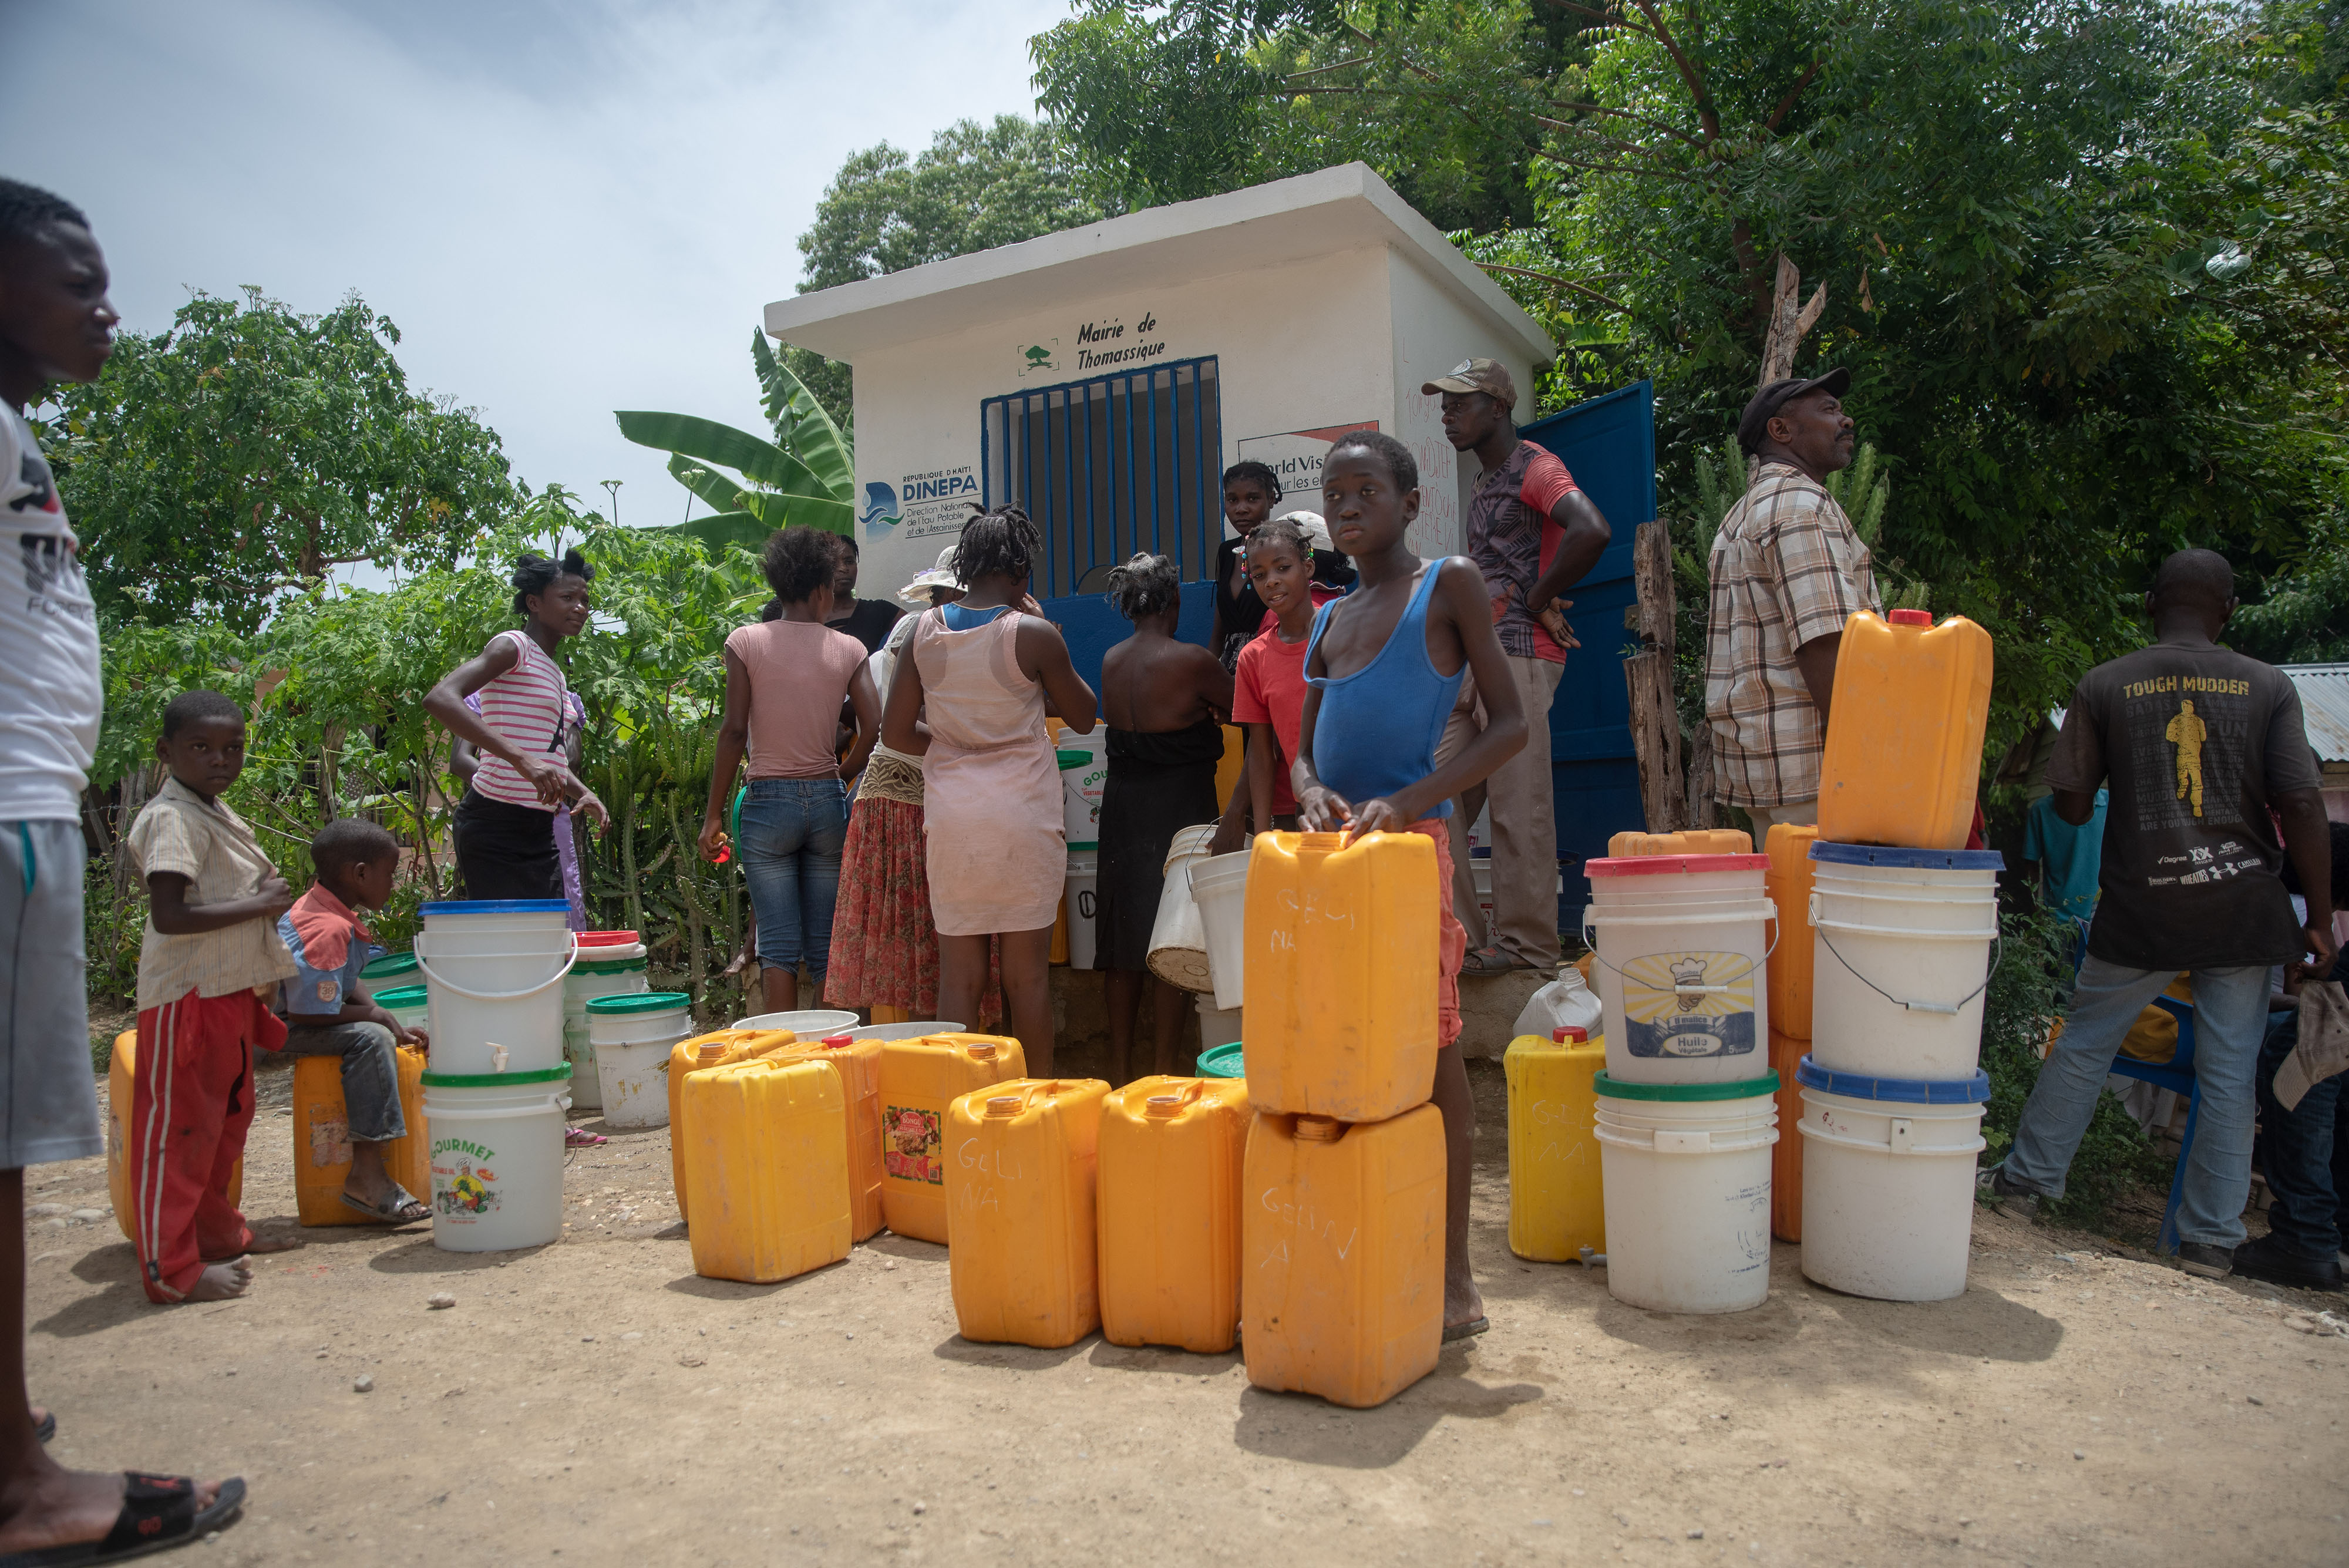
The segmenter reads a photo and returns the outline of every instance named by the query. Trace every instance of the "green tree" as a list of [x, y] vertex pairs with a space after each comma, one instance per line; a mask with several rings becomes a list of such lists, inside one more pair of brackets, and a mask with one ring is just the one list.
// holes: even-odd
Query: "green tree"
[[412, 390], [393, 352], [400, 333], [354, 294], [327, 314], [305, 317], [249, 287], [241, 301], [198, 293], [158, 335], [124, 334], [98, 382], [58, 389], [59, 415], [47, 423], [63, 498], [80, 535], [94, 596], [109, 623], [142, 607], [159, 618], [214, 613], [241, 632], [254, 629], [280, 593], [320, 582], [336, 565], [452, 564], [460, 551], [520, 500], [496, 436], [469, 410]]
[[[797, 241], [804, 260], [801, 293], [864, 279], [1092, 223], [1123, 209], [1092, 194], [1054, 128], [1004, 114], [987, 126], [966, 119], [936, 133], [929, 148], [915, 157], [885, 142], [850, 154], [818, 204], [815, 222]], [[850, 428], [852, 412], [850, 368], [800, 348], [786, 348], [783, 360], [841, 429]]]
[[679, 413], [626, 410], [615, 412], [620, 431], [629, 441], [671, 452], [667, 470], [687, 488], [713, 507], [712, 514], [663, 529], [702, 539], [716, 548], [730, 542], [754, 548], [774, 530], [797, 524], [854, 536], [854, 459], [846, 439], [809, 389], [770, 349], [763, 332], [754, 329], [750, 348], [775, 439], [770, 441], [716, 421]]

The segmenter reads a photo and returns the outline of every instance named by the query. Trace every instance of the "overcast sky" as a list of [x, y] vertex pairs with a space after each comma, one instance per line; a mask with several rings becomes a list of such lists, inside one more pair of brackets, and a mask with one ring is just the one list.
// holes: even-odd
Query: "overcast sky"
[[0, 47], [10, 85], [0, 98], [0, 172], [55, 190], [88, 211], [115, 274], [114, 299], [130, 330], [160, 330], [192, 288], [227, 294], [248, 283], [306, 313], [326, 310], [353, 288], [398, 324], [410, 384], [479, 408], [519, 475], [534, 486], [556, 480], [605, 506], [598, 481], [620, 478], [623, 522], [677, 521], [688, 498], [653, 454], [616, 435], [614, 408], [675, 409], [763, 430], [747, 348], [765, 302], [792, 293], [802, 262], [794, 243], [847, 152], [885, 140], [914, 151], [956, 119], [1033, 110], [1026, 39], [1068, 13], [1066, 0], [861, 0], [851, 5], [719, 0], [0, 0]]

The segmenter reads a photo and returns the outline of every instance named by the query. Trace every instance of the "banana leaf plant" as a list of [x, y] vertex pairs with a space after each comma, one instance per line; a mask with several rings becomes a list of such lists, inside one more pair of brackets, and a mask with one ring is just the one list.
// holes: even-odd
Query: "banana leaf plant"
[[732, 543], [756, 551], [771, 532], [789, 525], [807, 525], [853, 536], [854, 483], [851, 445], [802, 382], [773, 354], [762, 333], [754, 329], [750, 350], [761, 389], [761, 404], [774, 431], [771, 441], [722, 423], [682, 413], [634, 410], [615, 411], [621, 433], [633, 442], [669, 452], [668, 472], [713, 509], [712, 514], [659, 530], [698, 539], [716, 551]]

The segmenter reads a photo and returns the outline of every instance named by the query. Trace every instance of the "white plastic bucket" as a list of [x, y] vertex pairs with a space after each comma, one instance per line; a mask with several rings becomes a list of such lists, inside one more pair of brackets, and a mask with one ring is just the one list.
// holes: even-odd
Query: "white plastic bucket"
[[1714, 1084], [1753, 1079], [1767, 1069], [1765, 961], [1776, 934], [1775, 909], [1763, 890], [1767, 856], [1748, 854], [1607, 857], [1585, 862], [1594, 896], [1584, 919], [1597, 958], [1594, 974], [1606, 1020], [1607, 1070], [1619, 1083]]
[[373, 992], [371, 999], [404, 1026], [424, 1028], [429, 1033], [429, 1008], [426, 987], [420, 983], [386, 988]]
[[[802, 1040], [819, 1040], [828, 1035], [859, 1028], [857, 1014], [853, 1011], [812, 1009], [767, 1012], [747, 1016], [738, 1020], [730, 1027], [744, 1030], [791, 1030]], [[947, 1025], [927, 1026], [944, 1033]]]
[[1088, 971], [1094, 967], [1098, 948], [1097, 928], [1099, 850], [1071, 846], [1068, 852], [1065, 890], [1067, 903], [1070, 968]]
[[1246, 883], [1251, 853], [1245, 851], [1194, 860], [1187, 867], [1191, 893], [1201, 919], [1216, 1005], [1220, 1009], [1237, 1010], [1244, 997], [1245, 911]]
[[601, 1083], [603, 1116], [607, 1127], [623, 1129], [658, 1127], [668, 1122], [667, 1073], [672, 1047], [696, 1033], [691, 1017], [691, 1001], [685, 992], [647, 992], [595, 999], [586, 1004], [586, 1016]]
[[[601, 1110], [601, 1093], [585, 1009], [586, 1002], [601, 996], [637, 993], [648, 991], [647, 962], [642, 943], [636, 943], [632, 953], [622, 948], [582, 946], [579, 958], [564, 981], [564, 1054], [573, 1066], [573, 1104], [583, 1112]], [[607, 958], [603, 955], [614, 952], [621, 956]]]
[[543, 1245], [559, 1240], [563, 1218], [563, 1181], [569, 1065], [500, 1075], [464, 1075], [428, 1071], [421, 1083], [429, 1147], [433, 1238], [436, 1247], [453, 1251], [497, 1251]]
[[[1063, 729], [1056, 746], [1062, 753], [1089, 752], [1090, 759], [1081, 764], [1065, 766], [1060, 770], [1063, 787], [1065, 837], [1070, 849], [1093, 850], [1098, 847], [1100, 810], [1108, 771], [1105, 752], [1105, 736], [1101, 731], [1081, 735]], [[1073, 961], [1071, 967], [1089, 967]]]
[[1595, 1137], [1600, 1145], [1609, 1288], [1617, 1300], [1649, 1310], [1686, 1314], [1723, 1314], [1758, 1307], [1768, 1295], [1771, 1239], [1771, 1147], [1777, 1141], [1775, 1072], [1732, 1084], [1661, 1085], [1617, 1082], [1610, 1068], [1596, 1076]]
[[1996, 851], [1925, 850], [1821, 843], [1810, 846], [1814, 885], [1807, 916], [1815, 942], [1812, 1054], [1823, 1069], [1908, 1080], [1951, 1081], [1968, 1079], [1978, 1068], [1983, 996], [1991, 971], [1990, 953], [1998, 933], [1996, 879], [2003, 860]]
[[858, 1040], [893, 1041], [922, 1038], [935, 1034], [968, 1033], [967, 1026], [963, 1023], [940, 1021], [919, 1021], [881, 1025], [850, 1023], [832, 1033], [846, 1033]]
[[1833, 1290], [1877, 1299], [1921, 1302], [1955, 1298], [1966, 1289], [1978, 1156], [1986, 1145], [1979, 1131], [1990, 1089], [1985, 1073], [1952, 1082], [1896, 1080], [1828, 1071], [1806, 1055], [1795, 1074], [1805, 1110], [1799, 1127], [1803, 1139], [1802, 1270], [1806, 1278]]
[[1216, 1006], [1214, 995], [1201, 992], [1195, 999], [1202, 1054], [1213, 1051], [1222, 1045], [1241, 1042], [1243, 1038], [1243, 1009], [1237, 1007], [1226, 1009]]
[[[420, 974], [428, 987], [432, 1057], [438, 1070], [458, 1075], [541, 1071], [563, 1063], [563, 987], [580, 950], [567, 926], [568, 905], [557, 900], [429, 901], [420, 908], [424, 926], [413, 943]], [[502, 1065], [490, 1049], [492, 1043], [504, 1049]]]
[[1205, 859], [1218, 825], [1209, 823], [1185, 828], [1174, 834], [1165, 864], [1161, 900], [1154, 922], [1147, 961], [1152, 971], [1173, 985], [1195, 992], [1213, 992], [1214, 987], [1202, 918], [1191, 892], [1187, 869], [1192, 862]]

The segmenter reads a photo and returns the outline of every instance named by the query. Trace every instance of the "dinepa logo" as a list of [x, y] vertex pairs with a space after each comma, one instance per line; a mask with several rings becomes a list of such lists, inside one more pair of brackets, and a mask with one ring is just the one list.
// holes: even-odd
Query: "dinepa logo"
[[865, 486], [866, 504], [859, 523], [868, 538], [883, 537], [900, 522], [897, 494], [894, 486], [883, 482], [868, 482]]

